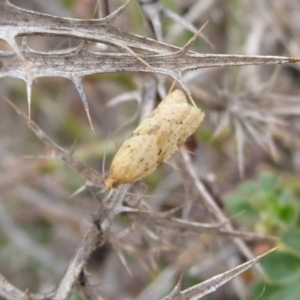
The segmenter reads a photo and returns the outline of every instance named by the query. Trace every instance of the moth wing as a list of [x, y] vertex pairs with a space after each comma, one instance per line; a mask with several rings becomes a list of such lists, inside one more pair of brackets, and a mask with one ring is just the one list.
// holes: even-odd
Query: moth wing
[[[162, 102], [158, 106], [135, 130], [132, 135], [147, 134], [149, 131], [153, 133], [155, 132], [154, 128], [158, 128], [159, 124], [163, 123], [164, 120], [171, 119], [169, 123], [176, 120], [181, 117], [179, 112], [176, 111], [176, 109], [181, 109], [185, 107], [190, 109], [192, 106], [188, 105], [186, 98], [184, 94], [181, 90], [175, 90], [164, 98]], [[168, 127], [171, 124], [167, 124]]]
[[105, 182], [107, 190], [120, 184], [124, 184], [137, 181], [151, 173], [162, 163], [171, 156], [196, 129], [201, 122], [204, 116], [200, 109], [194, 107], [188, 104], [185, 96], [183, 92], [179, 90], [175, 90], [174, 92], [170, 93], [150, 115], [150, 116], [143, 121], [132, 134], [130, 138], [125, 141], [115, 156], [110, 169], [110, 175]]
[[167, 106], [179, 104], [184, 104], [185, 102], [188, 106], [185, 94], [180, 90], [176, 89], [178, 90], [175, 90], [166, 96], [161, 102], [158, 107], [158, 108], [162, 108]]
[[149, 134], [153, 135], [157, 133], [157, 128], [158, 130], [161, 126], [162, 121], [158, 119], [160, 119], [160, 113], [158, 113], [151, 117], [150, 116], [145, 119], [136, 129], [132, 134], [132, 136], [146, 135]]
[[157, 168], [158, 150], [156, 137], [153, 135], [148, 136], [144, 135], [140, 135], [138, 136], [133, 136], [124, 142], [124, 143], [118, 151], [113, 160], [110, 170], [110, 176], [114, 181], [116, 185], [123, 184], [136, 181], [141, 179], [147, 175], [151, 173]]
[[185, 142], [188, 137], [194, 133], [199, 126], [202, 121], [204, 117], [204, 113], [199, 109], [191, 106], [188, 108], [190, 108], [189, 112], [186, 116], [184, 122], [185, 126], [181, 128], [179, 126], [178, 130], [178, 134], [176, 131], [175, 133], [177, 136], [177, 144], [178, 148]]
[[184, 104], [188, 105], [185, 95], [182, 91], [177, 89], [166, 96], [160, 103], [157, 107], [157, 108], [152, 111], [152, 113], [147, 117], [150, 118], [154, 117], [161, 111], [159, 110], [164, 109], [177, 104]]
[[163, 125], [159, 129], [157, 133], [157, 143], [160, 150], [160, 154], [158, 159], [160, 164], [161, 163], [170, 157], [184, 142], [197, 128], [203, 119], [204, 115], [200, 110], [196, 108], [189, 105], [182, 105], [174, 105], [168, 108], [167, 111], [163, 110], [160, 111], [161, 116], [164, 120]]

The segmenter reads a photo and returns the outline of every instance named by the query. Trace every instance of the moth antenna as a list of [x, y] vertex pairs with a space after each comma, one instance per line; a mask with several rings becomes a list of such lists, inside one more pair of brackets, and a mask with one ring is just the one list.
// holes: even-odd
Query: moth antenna
[[[195, 102], [194, 101], [188, 88], [184, 82], [182, 81], [180, 77], [176, 78], [175, 76], [175, 81], [177, 81], [179, 83], [183, 90], [186, 94], [188, 98], [191, 102], [195, 108], [199, 109]], [[208, 22], [207, 20], [206, 24]]]
[[105, 168], [106, 156], [108, 144], [108, 141], [109, 133], [106, 139], [104, 152], [102, 164], [102, 174], [104, 181], [105, 179], [105, 174], [104, 176], [105, 172]]
[[[145, 194], [134, 193], [126, 191], [121, 191], [123, 190], [118, 189], [118, 187], [114, 188], [111, 188], [111, 189], [107, 191], [114, 193], [115, 192], [125, 195], [134, 196], [140, 196], [142, 198], [157, 199], [161, 196], [156, 195], [158, 196]], [[147, 210], [143, 211], [145, 210], [138, 210], [140, 211], [147, 212], [151, 212]]]
[[121, 193], [123, 193], [127, 195], [138, 196], [144, 197], [147, 198], [151, 198], [149, 199], [154, 198], [159, 198], [158, 194], [157, 196], [153, 195], [142, 194], [142, 195], [135, 193], [128, 192], [122, 191], [118, 191]]
[[194, 107], [198, 108], [198, 107], [191, 96], [189, 94], [188, 96], [189, 100], [190, 100]]
[[96, 16], [98, 12], [98, 1], [97, 1], [94, 8], [92, 19], [96, 19]]
[[[118, 148], [118, 144], [114, 138], [113, 135], [114, 133], [117, 132], [116, 130], [115, 132], [114, 131], [112, 135], [112, 133], [109, 133], [110, 138], [112, 139], [114, 144], [116, 148]], [[118, 128], [117, 130], [119, 130]]]
[[169, 89], [168, 94], [172, 92], [174, 89], [176, 85], [177, 81], [174, 79], [170, 88]]
[[133, 54], [134, 58], [135, 57], [145, 65], [151, 69], [152, 69], [154, 68], [143, 59], [138, 55], [137, 54]]
[[142, 58], [132, 50], [129, 47], [122, 45], [121, 49], [122, 48], [126, 50], [126, 51], [137, 59], [141, 62], [147, 67], [151, 69], [153, 69], [153, 67], [149, 64]]
[[[25, 68], [28, 73], [28, 74], [32, 79], [36, 81], [36, 79], [34, 73], [31, 68], [30, 65], [26, 60], [22, 52], [19, 47], [14, 38], [11, 38], [7, 40], [6, 41], [15, 53], [19, 58], [23, 64]], [[23, 49], [25, 48], [23, 44]]]

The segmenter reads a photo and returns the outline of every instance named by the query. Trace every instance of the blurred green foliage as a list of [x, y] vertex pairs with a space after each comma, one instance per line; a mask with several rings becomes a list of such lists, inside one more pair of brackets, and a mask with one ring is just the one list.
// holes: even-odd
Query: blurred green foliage
[[43, 219], [39, 219], [31, 222], [27, 222], [23, 224], [22, 223], [22, 228], [36, 241], [40, 244], [48, 244], [52, 239], [52, 227], [50, 223]]
[[283, 185], [275, 175], [269, 174], [262, 174], [257, 181], [246, 181], [241, 184], [234, 193], [227, 197], [226, 204], [228, 211], [231, 215], [237, 215], [236, 219], [247, 223], [247, 227], [261, 233], [272, 234], [278, 234], [285, 230], [297, 225], [300, 211], [300, 206], [294, 199], [292, 191], [285, 187]]
[[66, 8], [71, 9], [74, 7], [78, 0], [61, 0], [62, 6]]
[[77, 292], [73, 292], [70, 298], [70, 300], [83, 300], [83, 299]]
[[254, 284], [249, 299], [279, 300], [294, 300], [299, 299], [300, 291], [300, 286], [298, 283], [300, 280], [300, 223], [299, 221], [300, 207], [296, 200], [292, 190], [282, 183], [276, 175], [267, 173], [269, 174], [262, 174], [257, 181], [245, 181], [230, 195], [226, 198], [226, 206], [230, 215], [236, 215], [236, 220], [244, 225], [246, 224], [248, 230], [254, 230], [255, 232], [275, 235], [279, 237], [279, 241], [284, 245], [280, 250], [270, 254], [261, 261], [261, 264], [264, 269], [267, 276], [267, 280], [262, 280]]

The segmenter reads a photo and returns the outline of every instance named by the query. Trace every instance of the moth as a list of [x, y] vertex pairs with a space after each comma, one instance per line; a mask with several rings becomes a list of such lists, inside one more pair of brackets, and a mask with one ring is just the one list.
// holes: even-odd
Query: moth
[[131, 183], [140, 180], [154, 171], [180, 147], [190, 135], [194, 133], [197, 128], [204, 118], [204, 114], [200, 109], [189, 104], [184, 94], [181, 90], [176, 90], [166, 96], [152, 113], [136, 128], [131, 135], [122, 145], [116, 154], [113, 160], [109, 171], [109, 175], [105, 180], [105, 189], [109, 190], [116, 187], [121, 184]]

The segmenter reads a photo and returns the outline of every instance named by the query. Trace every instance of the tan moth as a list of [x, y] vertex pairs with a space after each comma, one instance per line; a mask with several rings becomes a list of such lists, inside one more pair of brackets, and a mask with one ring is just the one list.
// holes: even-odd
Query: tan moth
[[171, 156], [197, 128], [203, 119], [204, 113], [196, 107], [189, 105], [184, 94], [181, 90], [176, 90], [165, 97], [158, 106], [136, 129], [131, 135], [122, 145], [116, 154], [112, 162], [108, 176], [105, 181], [105, 186], [106, 190], [114, 188], [121, 184], [131, 183], [139, 180], [156, 170], [156, 168]]

